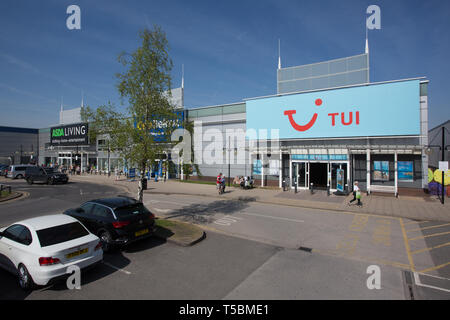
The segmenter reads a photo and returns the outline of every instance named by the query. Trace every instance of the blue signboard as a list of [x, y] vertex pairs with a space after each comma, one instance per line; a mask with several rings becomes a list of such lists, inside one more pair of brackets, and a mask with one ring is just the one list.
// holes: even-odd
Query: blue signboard
[[348, 159], [347, 155], [343, 154], [303, 154], [297, 155], [299, 154], [295, 154], [291, 155], [291, 160], [302, 160], [323, 161], [328, 161], [333, 160], [340, 161], [344, 161]]
[[413, 162], [411, 161], [398, 161], [398, 179], [404, 181], [413, 181]]
[[420, 80], [410, 80], [396, 82], [330, 90], [287, 95], [250, 100], [246, 101], [246, 130], [266, 130], [269, 138], [273, 129], [279, 129], [279, 139], [346, 137], [385, 136], [394, 135], [420, 135]]
[[136, 174], [135, 176], [135, 168], [130, 168], [129, 171], [129, 178], [135, 178]]
[[253, 175], [260, 175], [261, 173], [262, 164], [261, 160], [254, 160], [253, 165]]
[[[154, 118], [152, 119], [155, 123], [156, 128], [155, 128], [150, 131], [153, 136], [153, 140], [156, 142], [163, 142], [167, 141], [165, 136], [164, 131], [167, 125], [166, 121], [163, 119]], [[184, 114], [184, 110], [180, 111], [176, 111], [174, 112], [175, 116], [175, 119], [171, 119], [171, 121], [175, 121], [176, 123], [175, 127], [178, 128], [183, 128]], [[138, 127], [141, 123], [135, 120], [134, 123], [134, 128]]]

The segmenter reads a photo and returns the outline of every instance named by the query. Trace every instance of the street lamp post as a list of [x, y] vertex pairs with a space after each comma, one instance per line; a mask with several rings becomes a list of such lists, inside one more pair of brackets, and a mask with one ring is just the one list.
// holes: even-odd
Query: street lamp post
[[[230, 138], [231, 138], [229, 135], [228, 140], [228, 148], [223, 148], [223, 153], [226, 157], [226, 154], [228, 154], [228, 185], [230, 188], [231, 184], [231, 154], [230, 156], [231, 149]], [[237, 148], [234, 148], [234, 155], [238, 154], [237, 153]], [[225, 152], [228, 151], [227, 153]]]

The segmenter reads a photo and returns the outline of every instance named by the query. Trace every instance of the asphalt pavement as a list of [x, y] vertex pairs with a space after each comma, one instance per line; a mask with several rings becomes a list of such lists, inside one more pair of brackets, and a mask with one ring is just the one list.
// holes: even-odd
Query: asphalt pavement
[[[206, 239], [191, 247], [182, 247], [154, 238], [135, 243], [118, 252], [105, 255], [103, 265], [82, 273], [82, 290], [68, 290], [64, 282], [26, 294], [18, 288], [15, 277], [0, 269], [0, 299], [193, 299], [197, 300], [220, 299], [449, 299], [448, 280], [448, 257], [446, 241], [446, 225], [364, 214], [264, 204], [251, 202], [181, 195], [145, 194], [144, 203], [158, 215], [189, 222], [202, 226], [207, 232]], [[110, 186], [78, 182], [55, 186], [37, 185], [29, 186], [22, 181], [14, 181], [16, 188], [29, 191], [30, 197], [18, 201], [0, 204], [0, 225], [34, 216], [59, 212], [93, 198], [123, 194], [123, 190]], [[369, 289], [367, 282], [370, 275], [367, 268], [379, 266], [381, 276], [380, 289]]]

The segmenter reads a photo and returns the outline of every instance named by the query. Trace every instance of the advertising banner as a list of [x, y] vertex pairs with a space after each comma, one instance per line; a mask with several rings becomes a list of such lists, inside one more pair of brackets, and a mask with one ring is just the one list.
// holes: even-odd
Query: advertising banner
[[398, 168], [397, 166], [398, 174], [398, 179], [402, 181], [413, 181], [413, 162], [411, 161], [398, 161]]
[[[152, 120], [154, 124], [154, 129], [151, 129], [150, 132], [153, 136], [153, 140], [156, 142], [165, 142], [166, 140], [165, 130], [169, 124], [174, 127], [172, 128], [179, 129], [183, 128], [184, 115], [184, 111], [174, 111], [175, 119], [167, 120], [163, 119], [153, 118]], [[135, 119], [134, 123], [134, 127], [141, 128], [142, 126], [142, 121], [138, 121]], [[169, 123], [173, 121], [175, 123]], [[170, 136], [169, 139], [170, 141]]]
[[253, 165], [253, 175], [260, 175], [261, 173], [262, 164], [261, 160], [254, 160]]
[[389, 181], [389, 161], [374, 161], [374, 171], [373, 180], [382, 181]]
[[88, 139], [88, 123], [77, 123], [79, 124], [64, 125], [56, 127], [52, 127], [50, 130], [50, 145], [55, 146], [66, 146], [87, 145], [89, 144]]
[[344, 170], [342, 169], [337, 169], [336, 173], [337, 175], [337, 190], [343, 192], [344, 190]]
[[387, 136], [404, 135], [420, 135], [420, 80], [409, 80], [396, 82], [329, 90], [286, 95], [250, 100], [246, 101], [246, 130], [266, 130], [270, 139], [271, 130], [278, 130], [279, 138], [285, 139], [347, 137]]

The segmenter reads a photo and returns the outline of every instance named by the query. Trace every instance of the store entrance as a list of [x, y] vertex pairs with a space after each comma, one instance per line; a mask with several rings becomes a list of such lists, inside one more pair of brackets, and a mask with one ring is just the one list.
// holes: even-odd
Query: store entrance
[[310, 183], [314, 183], [313, 184], [314, 189], [327, 189], [328, 164], [326, 163], [310, 163], [310, 168], [309, 172], [310, 176]]

